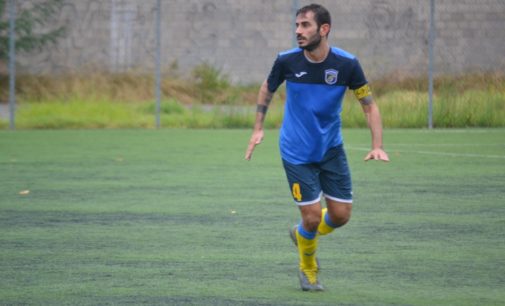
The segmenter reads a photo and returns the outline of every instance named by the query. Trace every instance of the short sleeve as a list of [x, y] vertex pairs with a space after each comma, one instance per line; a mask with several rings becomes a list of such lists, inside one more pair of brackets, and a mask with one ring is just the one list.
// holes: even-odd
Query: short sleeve
[[359, 88], [368, 83], [362, 68], [357, 58], [356, 57], [353, 61], [353, 65], [351, 75], [349, 81], [349, 86], [348, 84], [349, 89], [354, 90]]
[[267, 80], [268, 88], [269, 91], [273, 93], [277, 90], [279, 86], [283, 83], [285, 79], [281, 61], [279, 56], [278, 56], [275, 61], [272, 68]]

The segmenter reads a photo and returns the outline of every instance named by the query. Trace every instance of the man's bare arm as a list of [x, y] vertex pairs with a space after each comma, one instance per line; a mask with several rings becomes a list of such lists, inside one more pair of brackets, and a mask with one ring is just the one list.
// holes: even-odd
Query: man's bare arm
[[381, 117], [379, 109], [377, 105], [374, 101], [370, 92], [369, 88], [366, 88], [368, 92], [364, 92], [359, 96], [357, 92], [356, 95], [358, 97], [367, 120], [368, 126], [371, 132], [372, 146], [372, 150], [368, 153], [364, 159], [365, 161], [372, 160], [378, 160], [389, 161], [389, 158], [387, 154], [383, 149], [383, 140], [382, 136], [383, 134]]
[[254, 150], [256, 146], [262, 142], [264, 135], [263, 126], [267, 111], [273, 97], [273, 93], [268, 90], [268, 85], [266, 79], [261, 86], [258, 95], [257, 102], [257, 106], [256, 117], [252, 136], [251, 136], [245, 156], [245, 160], [250, 160], [252, 156]]

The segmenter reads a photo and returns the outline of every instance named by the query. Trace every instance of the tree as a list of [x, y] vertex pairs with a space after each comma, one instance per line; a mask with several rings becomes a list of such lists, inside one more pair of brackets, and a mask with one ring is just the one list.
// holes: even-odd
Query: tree
[[[15, 25], [16, 41], [16, 51], [24, 52], [28, 53], [40, 50], [47, 45], [56, 43], [57, 40], [65, 35], [65, 27], [61, 26], [55, 27], [47, 26], [53, 16], [61, 10], [64, 0], [45, 0], [41, 1], [36, 1], [28, 8], [22, 9], [17, 12]], [[9, 15], [7, 11], [7, 0], [0, 0], [0, 61], [7, 60], [9, 48]], [[46, 29], [41, 31], [40, 29]]]

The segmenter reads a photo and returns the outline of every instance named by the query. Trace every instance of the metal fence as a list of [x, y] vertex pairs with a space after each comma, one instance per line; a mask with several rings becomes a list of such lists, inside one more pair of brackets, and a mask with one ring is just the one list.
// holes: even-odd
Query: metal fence
[[[56, 14], [50, 17], [48, 28], [65, 26], [67, 35], [51, 46], [34, 54], [15, 53], [15, 20], [19, 12], [45, 0], [6, 0], [7, 8], [1, 18], [10, 20], [9, 27], [10, 126], [15, 127], [15, 102], [14, 91], [15, 71], [37, 74], [48, 74], [101, 69], [107, 72], [136, 71], [151, 72], [157, 77], [155, 96], [158, 101], [156, 123], [159, 127], [160, 79], [169, 68], [176, 65], [183, 75], [201, 63], [208, 63], [228, 75], [232, 83], [260, 83], [268, 72], [277, 52], [290, 48], [295, 44], [293, 22], [296, 9], [313, 1], [297, 0], [253, 1], [245, 0], [65, 0]], [[329, 42], [358, 56], [370, 80], [414, 76], [430, 78], [428, 91], [431, 97], [433, 90], [432, 78], [436, 75], [505, 70], [505, 30], [505, 0], [358, 0], [354, 1], [334, 0], [320, 0], [332, 13], [333, 22]], [[431, 108], [427, 126], [432, 127]], [[37, 28], [38, 32], [44, 32], [45, 28]]]

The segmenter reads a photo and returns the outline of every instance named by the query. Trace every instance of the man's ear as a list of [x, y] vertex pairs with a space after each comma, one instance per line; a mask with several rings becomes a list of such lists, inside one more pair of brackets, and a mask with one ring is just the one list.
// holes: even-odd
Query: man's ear
[[325, 37], [329, 34], [330, 30], [330, 25], [328, 24], [323, 24], [320, 26], [319, 33], [320, 35], [324, 37]]

